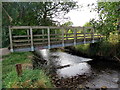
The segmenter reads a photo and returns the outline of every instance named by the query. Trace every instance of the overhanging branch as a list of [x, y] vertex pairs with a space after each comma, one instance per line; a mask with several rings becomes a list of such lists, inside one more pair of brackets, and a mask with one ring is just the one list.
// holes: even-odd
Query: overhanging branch
[[4, 11], [7, 15], [11, 23], [13, 20], [6, 10], [5, 11], [4, 7], [2, 7]]

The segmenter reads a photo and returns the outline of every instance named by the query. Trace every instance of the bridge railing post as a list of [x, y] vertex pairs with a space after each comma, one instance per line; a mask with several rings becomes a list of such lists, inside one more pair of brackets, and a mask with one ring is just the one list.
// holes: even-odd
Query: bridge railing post
[[28, 39], [28, 43], [30, 43], [29, 39], [31, 38], [29, 37], [30, 33], [29, 28], [27, 31]]
[[84, 39], [84, 45], [86, 42], [86, 34], [85, 27], [83, 27]]
[[75, 28], [74, 33], [74, 45], [76, 45], [77, 36], [77, 32]]
[[34, 51], [33, 40], [33, 36], [32, 27], [30, 27], [30, 31], [31, 41], [31, 51]]
[[94, 43], [94, 28], [92, 28], [92, 34], [91, 35], [92, 39], [92, 43]]
[[10, 51], [13, 52], [13, 48], [12, 35], [12, 31], [10, 25], [9, 28], [9, 32], [10, 44]]
[[48, 49], [50, 49], [50, 28], [49, 27], [47, 28], [48, 34]]
[[62, 45], [64, 48], [64, 28], [62, 28]]
[[42, 29], [42, 36], [43, 34], [42, 38], [43, 40], [42, 41], [44, 42], [44, 29]]

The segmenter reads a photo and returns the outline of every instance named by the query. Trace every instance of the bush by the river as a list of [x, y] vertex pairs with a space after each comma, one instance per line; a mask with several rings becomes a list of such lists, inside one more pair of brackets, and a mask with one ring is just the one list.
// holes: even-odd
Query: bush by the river
[[76, 49], [83, 53], [88, 54], [86, 55], [94, 56], [94, 55], [107, 57], [115, 59], [120, 60], [120, 44], [119, 39], [117, 34], [111, 34], [109, 38], [107, 40], [103, 40], [99, 42], [88, 44], [80, 45], [76, 46]]

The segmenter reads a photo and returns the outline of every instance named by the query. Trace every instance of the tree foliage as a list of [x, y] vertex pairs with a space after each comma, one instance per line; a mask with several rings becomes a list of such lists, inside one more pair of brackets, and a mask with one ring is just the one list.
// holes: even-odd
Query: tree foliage
[[[54, 21], [52, 19], [56, 16], [60, 15], [60, 13], [64, 13], [65, 14], [69, 12], [70, 10], [75, 8], [76, 7], [76, 3], [74, 2], [67, 2], [63, 3], [57, 2], [59, 3], [49, 2], [44, 2], [46, 3], [40, 2], [38, 3], [34, 2], [30, 3], [32, 2], [6, 2], [8, 3], [3, 3], [3, 6], [5, 9], [13, 19], [12, 23], [10, 24], [13, 25], [50, 25], [54, 24]], [[3, 20], [4, 18], [4, 13], [3, 15]], [[4, 25], [4, 22], [3, 23]]]
[[[62, 27], [66, 26], [72, 26], [73, 24], [73, 22], [69, 21], [67, 22], [66, 22], [60, 26], [64, 26]], [[70, 32], [71, 33], [73, 33], [73, 30], [69, 29], [65, 30], [65, 32], [66, 34]]]
[[[3, 30], [3, 42], [5, 38], [7, 38], [6, 42], [8, 42], [8, 26], [37, 26], [37, 25], [40, 26], [46, 26], [57, 25], [57, 22], [59, 21], [54, 21], [53, 18], [59, 16], [64, 15], [70, 11], [71, 10], [77, 8], [77, 6], [76, 2], [57, 2], [59, 3], [51, 2], [43, 2], [45, 3], [41, 2], [3, 2], [2, 5], [3, 3], [2, 17], [3, 15], [2, 19], [3, 23], [2, 22]], [[9, 15], [9, 17], [6, 13], [6, 11]], [[17, 33], [16, 31], [15, 33]]]
[[66, 22], [60, 26], [72, 26], [73, 24], [73, 22], [69, 21], [67, 22]]
[[120, 6], [120, 2], [98, 2], [98, 7], [96, 8], [98, 11], [99, 19], [97, 20], [92, 19], [90, 22], [100, 33], [107, 36], [107, 38], [110, 34], [111, 33], [115, 31], [117, 31], [118, 20], [120, 17], [120, 11], [118, 11], [118, 9]]

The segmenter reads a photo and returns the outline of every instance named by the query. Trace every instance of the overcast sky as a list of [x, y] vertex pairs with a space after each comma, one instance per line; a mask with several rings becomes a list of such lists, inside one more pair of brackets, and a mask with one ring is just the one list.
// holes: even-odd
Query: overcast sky
[[97, 0], [76, 0], [74, 1], [78, 1], [78, 5], [83, 5], [83, 8], [78, 10], [71, 10], [66, 16], [66, 17], [70, 17], [70, 21], [74, 22], [73, 23], [73, 26], [83, 26], [87, 21], [88, 23], [90, 19], [94, 18], [98, 18], [97, 13], [98, 12], [90, 12], [90, 8], [84, 6], [88, 6], [86, 5], [94, 3], [97, 5]]

